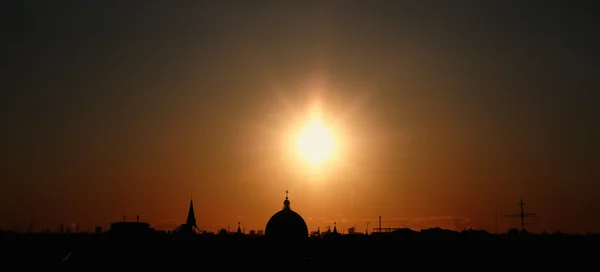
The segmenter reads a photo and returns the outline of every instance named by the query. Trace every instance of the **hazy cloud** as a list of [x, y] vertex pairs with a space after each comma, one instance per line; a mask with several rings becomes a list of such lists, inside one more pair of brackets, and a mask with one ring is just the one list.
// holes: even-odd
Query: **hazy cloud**
[[[484, 229], [491, 230], [490, 225], [482, 221], [475, 221], [469, 218], [444, 215], [439, 216], [417, 217], [413, 218], [407, 217], [382, 218], [382, 227], [400, 228], [404, 227], [418, 230], [432, 228], [436, 227], [453, 230], [461, 230], [470, 228], [477, 229]], [[319, 220], [312, 219], [308, 223], [310, 228], [330, 226], [336, 221], [338, 229], [343, 229], [345, 230], [350, 227], [356, 226], [357, 229], [365, 231], [363, 230], [367, 228], [367, 223], [370, 230], [377, 227], [379, 218], [349, 218], [329, 219], [319, 218]]]

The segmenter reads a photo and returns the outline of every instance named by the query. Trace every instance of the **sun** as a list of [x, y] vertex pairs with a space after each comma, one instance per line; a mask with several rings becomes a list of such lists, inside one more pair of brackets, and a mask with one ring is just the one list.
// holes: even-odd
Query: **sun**
[[323, 123], [320, 118], [314, 117], [300, 133], [297, 139], [297, 144], [298, 150], [301, 156], [313, 165], [320, 165], [330, 157], [332, 156], [335, 146], [333, 136]]

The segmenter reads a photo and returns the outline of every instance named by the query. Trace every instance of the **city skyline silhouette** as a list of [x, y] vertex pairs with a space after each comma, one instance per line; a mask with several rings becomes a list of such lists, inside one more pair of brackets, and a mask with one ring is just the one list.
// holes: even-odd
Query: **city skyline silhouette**
[[[313, 268], [319, 264], [335, 264], [340, 267], [364, 264], [390, 265], [396, 262], [394, 254], [414, 255], [414, 250], [426, 250], [430, 257], [441, 258], [427, 246], [431, 240], [450, 241], [470, 241], [489, 242], [494, 241], [517, 242], [538, 241], [547, 246], [541, 251], [544, 255], [565, 257], [565, 249], [553, 243], [548, 247], [548, 242], [594, 242], [600, 240], [600, 234], [577, 235], [562, 233], [551, 233], [533, 234], [524, 229], [512, 229], [505, 233], [492, 233], [483, 230], [467, 229], [457, 231], [434, 228], [415, 230], [408, 228], [383, 228], [381, 215], [376, 227], [370, 233], [368, 229], [362, 234], [353, 227], [348, 229], [348, 233], [339, 230], [335, 221], [332, 228], [309, 232], [303, 217], [292, 210], [287, 190], [282, 209], [269, 218], [264, 231], [244, 231], [239, 221], [236, 230], [222, 229], [217, 233], [198, 230], [192, 199], [190, 204], [186, 221], [173, 231], [162, 231], [151, 228], [149, 223], [141, 221], [138, 215], [134, 221], [128, 221], [125, 215], [122, 221], [112, 223], [108, 232], [98, 228], [93, 232], [68, 231], [39, 233], [31, 232], [21, 233], [0, 231], [0, 239], [8, 253], [3, 255], [3, 264], [39, 267], [83, 268], [92, 266], [97, 268], [134, 265], [140, 268], [168, 265], [218, 264], [236, 267], [243, 261], [245, 267], [264, 267], [275, 261], [294, 262], [296, 269], [306, 265]], [[477, 258], [479, 262], [493, 261], [488, 254], [479, 254], [469, 251], [462, 252], [470, 252], [469, 258]], [[348, 249], [379, 249], [361, 252], [360, 259], [355, 259]], [[441, 254], [446, 258], [462, 259], [466, 256], [449, 251]], [[522, 210], [519, 215], [522, 220], [533, 215]], [[514, 261], [522, 265], [531, 265], [531, 260]], [[579, 261], [570, 267], [584, 267], [586, 262]], [[486, 249], [486, 243], [481, 243], [479, 249]], [[453, 246], [454, 250], [461, 248], [460, 243]], [[524, 204], [521, 199], [519, 205], [522, 209]], [[226, 260], [235, 261], [222, 263]]]
[[[595, 26], [600, 23], [591, 4], [553, 1], [480, 1], [453, 3], [430, 1], [328, 1], [182, 1], [175, 4], [154, 0], [113, 3], [93, 1], [8, 1], [3, 9], [5, 43], [0, 122], [0, 230], [9, 237], [26, 237], [29, 232], [107, 233], [114, 226], [125, 231], [171, 232], [185, 241], [188, 233], [232, 233], [265, 230], [270, 219], [278, 212], [295, 223], [291, 228], [304, 231], [299, 215], [309, 232], [335, 230], [340, 234], [378, 229], [408, 231], [439, 229], [452, 231], [479, 230], [502, 237], [509, 232], [581, 234], [600, 233], [600, 125], [600, 101], [597, 68], [600, 35]], [[281, 207], [288, 189], [292, 208]]]
[[[122, 221], [111, 222], [107, 233], [123, 232], [125, 236], [129, 232], [134, 233], [147, 230], [153, 232], [158, 231], [162, 233], [176, 233], [193, 234], [197, 235], [206, 234], [212, 235], [225, 233], [226, 234], [232, 233], [229, 223], [226, 228], [222, 227], [214, 231], [206, 228], [202, 229], [198, 227], [194, 210], [193, 200], [190, 196], [189, 206], [186, 220], [176, 228], [170, 229], [157, 229], [153, 223], [140, 221], [140, 215], [136, 215], [136, 221], [127, 221], [127, 215], [123, 215]], [[451, 231], [480, 231], [492, 233], [491, 230], [477, 228], [473, 228], [469, 226], [450, 228], [445, 228], [438, 226], [419, 228], [411, 227], [404, 224], [400, 227], [395, 221], [392, 228], [389, 220], [383, 221], [387, 226], [382, 225], [382, 217], [379, 215], [376, 225], [369, 229], [368, 225], [372, 222], [368, 222], [364, 232], [360, 231], [355, 224], [346, 229], [342, 228], [338, 231], [337, 222], [333, 221], [333, 233], [348, 234], [363, 234], [367, 235], [375, 233], [385, 233], [401, 231], [423, 231], [427, 229], [445, 229]], [[321, 233], [319, 225], [316, 230], [309, 230], [302, 216], [292, 211], [289, 196], [289, 191], [286, 190], [283, 205], [283, 209], [272, 216], [266, 224], [264, 228], [251, 229], [247, 232], [258, 236], [266, 235], [269, 225], [274, 225], [278, 224], [289, 225], [283, 221], [295, 221], [300, 220], [299, 227], [305, 235], [298, 235], [301, 237], [312, 237], [313, 235]], [[504, 215], [503, 217], [520, 219], [520, 228], [514, 227], [505, 230], [504, 233], [512, 231], [517, 231], [531, 233], [531, 231], [525, 229], [525, 218], [538, 217], [536, 213], [526, 213], [524, 209], [525, 204], [522, 198], [518, 204], [521, 213]], [[73, 222], [68, 226], [61, 224], [58, 230], [45, 229], [40, 231], [35, 231], [31, 223], [29, 228], [25, 229], [23, 233], [80, 233], [79, 226]], [[100, 234], [104, 233], [104, 227], [99, 225], [94, 227], [92, 232], [90, 228], [82, 229], [81, 233], [91, 233]], [[504, 232], [498, 230], [498, 216], [496, 213], [496, 219], [493, 233], [497, 235]], [[237, 222], [237, 234], [247, 234], [244, 227], [242, 231], [241, 222]], [[281, 231], [286, 232], [295, 228], [290, 226], [284, 227], [280, 227]], [[330, 224], [324, 226], [328, 233], [332, 231], [332, 225]], [[15, 230], [8, 230], [8, 232], [22, 233], [20, 228]], [[272, 230], [271, 233], [281, 232], [280, 231]], [[549, 234], [547, 230], [541, 234]], [[581, 233], [570, 233], [573, 234], [583, 234]], [[279, 221], [282, 223], [273, 223]], [[561, 233], [559, 230], [555, 233]], [[288, 235], [278, 234], [284, 236]]]

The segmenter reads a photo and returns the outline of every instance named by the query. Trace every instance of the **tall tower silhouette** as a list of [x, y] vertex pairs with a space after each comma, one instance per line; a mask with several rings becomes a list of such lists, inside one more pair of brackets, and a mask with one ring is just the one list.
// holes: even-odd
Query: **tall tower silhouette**
[[186, 223], [188, 226], [192, 226], [197, 228], [196, 222], [193, 205], [193, 200], [190, 200], [190, 202], [188, 214], [187, 218]]
[[186, 221], [184, 224], [182, 224], [173, 230], [173, 233], [201, 234], [203, 232], [202, 231], [198, 229], [193, 205], [193, 201], [191, 198], [190, 201], [188, 213]]
[[527, 217], [533, 217], [537, 216], [536, 214], [532, 213], [525, 213], [524, 210], [524, 206], [525, 204], [521, 198], [519, 205], [520, 207], [520, 212], [519, 214], [515, 214], [505, 215], [505, 217], [514, 218], [520, 218], [521, 220], [521, 231], [524, 231], [525, 219]]

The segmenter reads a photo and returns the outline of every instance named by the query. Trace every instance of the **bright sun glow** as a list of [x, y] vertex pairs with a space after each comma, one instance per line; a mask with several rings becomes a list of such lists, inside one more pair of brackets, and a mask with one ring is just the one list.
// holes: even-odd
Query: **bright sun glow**
[[309, 124], [303, 129], [298, 138], [298, 150], [301, 156], [314, 165], [318, 165], [322, 163], [332, 155], [334, 150], [334, 140], [329, 131], [319, 118], [313, 118]]

